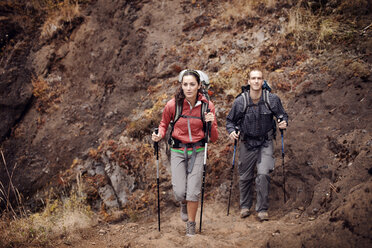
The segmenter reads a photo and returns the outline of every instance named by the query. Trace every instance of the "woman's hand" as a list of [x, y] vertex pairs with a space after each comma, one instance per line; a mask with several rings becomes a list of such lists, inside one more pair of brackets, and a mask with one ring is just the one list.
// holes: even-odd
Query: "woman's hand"
[[215, 117], [213, 113], [211, 112], [206, 113], [208, 112], [206, 112], [204, 113], [205, 117], [205, 121], [208, 122], [213, 122]]
[[159, 133], [160, 134], [156, 134], [154, 131], [152, 134], [152, 140], [155, 142], [159, 142], [162, 138], [161, 134]]

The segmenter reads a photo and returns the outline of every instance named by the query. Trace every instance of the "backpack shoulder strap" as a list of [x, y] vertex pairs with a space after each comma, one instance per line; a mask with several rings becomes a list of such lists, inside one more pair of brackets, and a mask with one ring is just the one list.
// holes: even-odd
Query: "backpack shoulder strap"
[[182, 114], [182, 110], [183, 106], [177, 102], [175, 104], [175, 112], [173, 120], [173, 126], [176, 123], [181, 116]]
[[172, 121], [171, 119], [169, 126], [170, 124], [171, 129], [170, 133], [170, 137], [172, 137], [172, 135], [174, 128], [175, 124], [181, 116], [182, 114], [182, 109], [183, 105], [182, 107], [176, 100], [175, 102], [175, 111], [173, 117]]
[[[269, 96], [270, 90], [264, 89], [263, 92], [263, 98], [265, 106], [269, 109], [272, 114], [274, 114], [273, 110], [272, 110]], [[277, 131], [276, 122], [274, 118], [272, 120], [272, 127], [273, 133], [272, 133], [274, 141], [276, 138], [276, 133]]]
[[245, 90], [242, 94], [243, 98], [243, 108], [244, 116], [245, 114], [247, 110], [247, 109], [250, 105], [251, 104], [249, 98], [250, 100], [249, 94], [249, 90], [246, 91]]
[[246, 114], [246, 112], [250, 104], [249, 97], [249, 90], [244, 90], [240, 95], [242, 96], [243, 100], [243, 113], [240, 117], [238, 121], [238, 125], [240, 126], [240, 124], [243, 120]]
[[207, 126], [205, 121], [205, 117], [204, 113], [206, 112], [209, 107], [209, 101], [207, 102], [202, 101], [201, 110], [201, 119], [203, 123], [203, 130], [206, 131], [206, 126]]
[[263, 92], [263, 99], [266, 107], [272, 112], [273, 112], [270, 104], [269, 91], [270, 90], [264, 89]]
[[204, 113], [206, 112], [208, 108], [208, 103], [204, 102], [202, 102], [201, 109], [201, 118], [203, 122], [204, 120], [204, 116], [205, 118]]
[[175, 124], [181, 116], [182, 114], [182, 110], [183, 106], [176, 101], [175, 102], [175, 110], [173, 118], [170, 122], [169, 124], [170, 128], [170, 131], [168, 140], [168, 144], [172, 147], [173, 147], [174, 143], [172, 136], [174, 129]]

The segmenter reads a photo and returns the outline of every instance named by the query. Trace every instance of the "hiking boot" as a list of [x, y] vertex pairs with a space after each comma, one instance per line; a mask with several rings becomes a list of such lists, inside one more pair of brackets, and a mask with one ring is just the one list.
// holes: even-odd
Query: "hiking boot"
[[262, 211], [258, 213], [258, 217], [260, 220], [261, 221], [269, 220], [269, 217], [267, 212], [266, 211]]
[[187, 236], [191, 237], [195, 235], [196, 223], [197, 222], [193, 222], [189, 221], [186, 224], [186, 236]]
[[182, 221], [187, 222], [188, 220], [187, 204], [185, 203], [181, 203], [180, 206], [181, 204], [180, 214]]
[[245, 208], [243, 208], [242, 210], [241, 208], [240, 216], [241, 218], [245, 218], [249, 216], [250, 214], [250, 213], [249, 209]]

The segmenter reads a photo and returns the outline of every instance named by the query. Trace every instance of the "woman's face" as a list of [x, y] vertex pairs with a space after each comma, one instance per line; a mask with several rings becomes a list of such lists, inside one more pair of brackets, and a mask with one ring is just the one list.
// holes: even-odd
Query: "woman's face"
[[183, 77], [182, 82], [182, 89], [187, 100], [192, 101], [196, 100], [196, 97], [198, 93], [198, 88], [199, 90], [200, 86], [197, 81], [195, 77], [191, 75], [187, 75]]

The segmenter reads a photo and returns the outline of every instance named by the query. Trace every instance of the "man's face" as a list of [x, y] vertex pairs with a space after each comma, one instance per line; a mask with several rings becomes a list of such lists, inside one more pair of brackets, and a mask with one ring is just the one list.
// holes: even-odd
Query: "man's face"
[[264, 81], [262, 77], [262, 72], [258, 71], [252, 71], [250, 74], [250, 79], [249, 77], [248, 84], [250, 85], [250, 89], [256, 91], [258, 91], [262, 89], [263, 83]]

